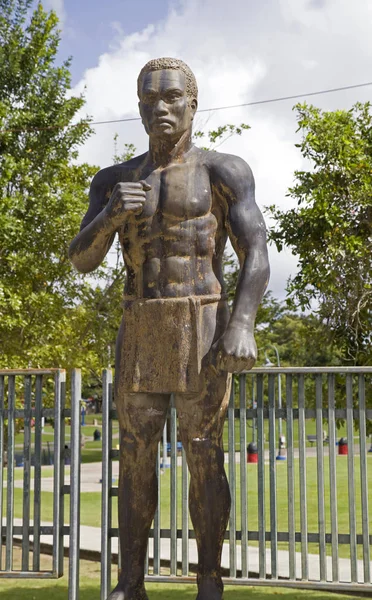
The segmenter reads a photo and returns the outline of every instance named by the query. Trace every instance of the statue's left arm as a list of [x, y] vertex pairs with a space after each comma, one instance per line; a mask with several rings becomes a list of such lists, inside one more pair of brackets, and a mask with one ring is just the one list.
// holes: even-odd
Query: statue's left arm
[[269, 280], [269, 267], [266, 236], [266, 229], [262, 214], [255, 201], [255, 187], [253, 175], [248, 165], [240, 158], [233, 156], [216, 154], [214, 164], [211, 170], [212, 187], [222, 205], [227, 232], [239, 260], [240, 270], [231, 317], [227, 329], [217, 343], [217, 366], [232, 373], [252, 368], [257, 357], [257, 350], [254, 338], [254, 326], [256, 314]]

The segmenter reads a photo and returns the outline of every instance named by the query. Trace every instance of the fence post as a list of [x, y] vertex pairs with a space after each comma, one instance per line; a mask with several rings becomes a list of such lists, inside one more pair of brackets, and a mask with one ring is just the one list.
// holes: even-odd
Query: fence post
[[64, 497], [63, 493], [64, 479], [64, 420], [66, 372], [62, 370], [58, 370], [55, 376], [55, 395], [54, 418], [54, 488], [53, 486], [54, 497], [53, 532], [54, 530], [53, 549], [53, 571], [56, 577], [61, 577], [63, 574], [63, 537], [64, 515]]
[[240, 412], [240, 483], [241, 505], [241, 560], [242, 578], [248, 578], [248, 513], [247, 486], [247, 462], [246, 458], [247, 446], [246, 423], [246, 375], [242, 373], [239, 377], [239, 390]]
[[265, 502], [265, 441], [264, 418], [264, 404], [263, 381], [263, 374], [257, 375], [257, 429], [258, 451], [258, 466], [257, 475], [258, 497], [258, 526], [259, 548], [259, 579], [266, 579], [266, 525]]
[[176, 408], [173, 393], [171, 399], [171, 406], [170, 410], [171, 418], [171, 430], [170, 434], [171, 438], [171, 505], [171, 538], [170, 542], [171, 546], [170, 575], [177, 575], [177, 433]]
[[231, 506], [229, 524], [229, 545], [230, 577], [236, 577], [236, 475], [235, 452], [235, 410], [234, 406], [235, 384], [234, 377], [232, 377], [231, 390], [228, 411], [228, 451], [229, 481], [231, 497]]
[[358, 393], [359, 415], [359, 428], [360, 450], [360, 470], [361, 492], [362, 520], [363, 544], [363, 560], [364, 582], [369, 584], [371, 580], [370, 557], [369, 530], [368, 490], [367, 455], [366, 430], [366, 421], [365, 382], [365, 376], [361, 374], [358, 379]]
[[31, 376], [27, 374], [24, 378], [24, 458], [23, 489], [23, 504], [22, 559], [22, 571], [27, 572], [29, 569], [29, 555], [30, 515], [30, 496], [31, 456], [31, 405], [32, 383]]
[[101, 528], [101, 600], [106, 600], [111, 588], [111, 538], [110, 534], [111, 522], [111, 498], [110, 493], [112, 486], [112, 462], [111, 458], [112, 440], [111, 417], [110, 412], [112, 408], [112, 371], [106, 368], [103, 372], [102, 431], [102, 505]]
[[70, 479], [71, 483], [70, 492], [70, 536], [69, 559], [69, 581], [68, 600], [79, 600], [79, 576], [80, 522], [80, 463], [81, 457], [80, 442], [81, 444], [80, 435], [81, 419], [80, 412], [81, 390], [81, 373], [80, 369], [73, 369], [72, 373], [71, 392], [71, 473]]
[[278, 546], [277, 537], [278, 532], [277, 511], [276, 486], [276, 441], [275, 437], [276, 423], [275, 398], [275, 379], [273, 374], [269, 374], [268, 388], [269, 404], [269, 463], [270, 485], [270, 511], [271, 549], [271, 575], [273, 579], [278, 579]]
[[336, 583], [339, 579], [339, 568], [338, 545], [338, 518], [337, 495], [336, 449], [336, 434], [335, 411], [335, 374], [328, 374], [328, 426], [329, 448], [329, 469], [330, 501], [332, 509], [331, 512], [331, 525], [332, 547], [332, 580]]
[[302, 580], [308, 580], [309, 576], [308, 571], [308, 535], [307, 512], [306, 467], [306, 444], [305, 401], [305, 388], [304, 375], [300, 374], [298, 378], [298, 398], [299, 420], [298, 424], [299, 432], [299, 461], [300, 483], [300, 513], [301, 535], [301, 576]]
[[348, 465], [348, 488], [349, 510], [350, 553], [351, 573], [351, 579], [352, 583], [357, 582], [358, 578], [357, 569], [356, 526], [356, 514], [355, 491], [354, 453], [354, 442], [353, 437], [354, 433], [353, 410], [353, 377], [351, 373], [346, 375], [346, 407], [347, 417], [346, 421], [348, 444], [348, 455], [347, 459]]
[[319, 551], [320, 579], [322, 581], [326, 581], [327, 577], [326, 552], [325, 529], [325, 513], [324, 490], [324, 462], [323, 415], [322, 380], [322, 374], [316, 376], [316, 435], [317, 439], [316, 443], [317, 449], [317, 482], [318, 504], [318, 518], [319, 540]]
[[288, 501], [288, 523], [289, 545], [289, 580], [296, 580], [296, 566], [295, 543], [295, 489], [294, 466], [294, 442], [293, 419], [293, 406], [292, 375], [288, 374], [286, 377], [286, 394], [287, 416], [287, 479]]
[[6, 521], [7, 525], [6, 532], [6, 570], [11, 572], [13, 561], [13, 538], [14, 516], [14, 483], [15, 435], [15, 376], [11, 375], [8, 379], [8, 441], [7, 464], [7, 504]]
[[0, 571], [2, 568], [2, 528], [3, 502], [3, 477], [4, 455], [4, 377], [2, 374], [0, 377]]

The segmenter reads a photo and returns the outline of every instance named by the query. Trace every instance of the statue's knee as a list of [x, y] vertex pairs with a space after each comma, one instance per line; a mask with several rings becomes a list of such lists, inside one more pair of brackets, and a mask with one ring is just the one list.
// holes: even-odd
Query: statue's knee
[[200, 466], [210, 469], [221, 466], [219, 465], [224, 462], [224, 455], [223, 448], [218, 443], [218, 442], [211, 437], [196, 436], [187, 441], [185, 447], [188, 458], [188, 462], [190, 466], [200, 464]]
[[133, 434], [129, 432], [125, 431], [122, 433], [121, 442], [121, 452], [124, 453], [133, 453], [137, 451], [138, 449], [138, 440], [134, 434]]
[[210, 437], [197, 436], [190, 439], [188, 443], [189, 450], [189, 454], [193, 457], [198, 457], [202, 458], [209, 455], [210, 453], [214, 451], [214, 443]]

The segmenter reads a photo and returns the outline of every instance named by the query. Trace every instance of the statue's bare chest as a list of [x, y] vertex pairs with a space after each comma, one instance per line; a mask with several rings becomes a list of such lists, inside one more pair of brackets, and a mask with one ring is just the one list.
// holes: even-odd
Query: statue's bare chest
[[136, 217], [137, 222], [150, 226], [156, 215], [156, 222], [160, 219], [165, 222], [187, 221], [207, 215], [210, 211], [212, 202], [209, 175], [204, 165], [193, 164], [178, 164], [172, 165], [162, 170], [152, 172], [145, 180], [151, 185], [151, 190], [147, 192], [145, 205], [141, 215]]

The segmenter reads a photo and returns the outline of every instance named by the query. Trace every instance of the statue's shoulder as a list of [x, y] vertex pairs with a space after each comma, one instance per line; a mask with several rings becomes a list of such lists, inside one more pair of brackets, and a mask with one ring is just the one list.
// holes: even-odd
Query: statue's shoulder
[[228, 185], [241, 180], [253, 182], [253, 175], [250, 167], [247, 162], [240, 157], [235, 155], [213, 151], [203, 151], [205, 154], [205, 163], [209, 170], [211, 175], [211, 179], [216, 182], [220, 181]]
[[102, 169], [97, 172], [93, 179], [92, 184], [93, 187], [97, 187], [106, 186], [110, 187], [115, 185], [118, 181], [132, 181], [135, 173], [142, 164], [147, 153], [134, 157], [127, 161], [109, 166]]

